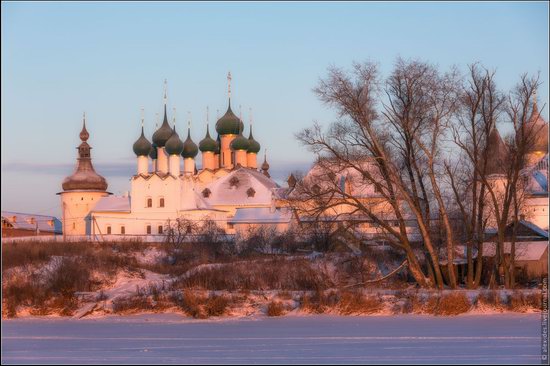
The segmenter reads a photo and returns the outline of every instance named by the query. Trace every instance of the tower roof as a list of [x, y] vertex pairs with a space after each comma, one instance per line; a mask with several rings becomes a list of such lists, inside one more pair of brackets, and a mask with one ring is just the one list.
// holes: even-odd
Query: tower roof
[[200, 151], [203, 152], [215, 152], [217, 148], [217, 144], [215, 140], [210, 137], [209, 131], [209, 127], [207, 124], [207, 130], [206, 135], [204, 139], [200, 141], [199, 146]]
[[229, 99], [228, 108], [226, 112], [216, 123], [216, 130], [220, 135], [235, 134], [239, 134], [240, 129], [244, 127], [243, 122], [235, 115], [231, 109], [231, 104]]
[[165, 79], [164, 86], [164, 116], [162, 125], [157, 129], [153, 135], [153, 142], [159, 147], [164, 147], [167, 141], [171, 136], [173, 131], [170, 127], [168, 122], [167, 111], [167, 93], [166, 89], [167, 89], [166, 85], [167, 83]]
[[230, 148], [235, 151], [240, 150], [248, 150], [249, 146], [249, 141], [242, 134], [242, 130], [240, 130], [238, 136], [231, 141]]
[[198, 153], [198, 149], [197, 145], [193, 142], [190, 136], [190, 128], [188, 128], [188, 135], [183, 145], [183, 149], [181, 153], [181, 155], [185, 158], [195, 158]]
[[166, 141], [165, 148], [166, 152], [170, 155], [177, 155], [181, 154], [184, 148], [184, 144], [179, 137], [177, 133], [174, 125], [171, 137]]
[[499, 174], [505, 174], [505, 163], [507, 149], [496, 127], [493, 127], [488, 137], [487, 148], [487, 157], [488, 157], [486, 169], [486, 175]]
[[260, 150], [261, 147], [259, 143], [254, 139], [252, 131], [252, 123], [250, 126], [250, 132], [248, 140], [249, 144], [248, 151], [248, 153], [255, 153], [257, 154]]
[[536, 94], [534, 97], [535, 99], [533, 105], [532, 112], [527, 124], [526, 125], [529, 135], [531, 135], [533, 140], [529, 147], [529, 152], [533, 152], [548, 153], [548, 124], [543, 118], [537, 107]]
[[142, 117], [141, 135], [135, 142], [133, 145], [133, 149], [134, 153], [138, 156], [148, 156], [151, 152], [152, 146], [148, 139], [145, 137], [144, 132], [143, 119]]
[[89, 133], [86, 129], [84, 117], [83, 127], [80, 133], [81, 144], [79, 145], [78, 150], [79, 155], [76, 168], [73, 174], [65, 178], [62, 183], [62, 187], [64, 191], [81, 190], [89, 190], [106, 191], [108, 185], [105, 178], [96, 173], [92, 164], [90, 151], [91, 149], [90, 145], [86, 142], [89, 137]]

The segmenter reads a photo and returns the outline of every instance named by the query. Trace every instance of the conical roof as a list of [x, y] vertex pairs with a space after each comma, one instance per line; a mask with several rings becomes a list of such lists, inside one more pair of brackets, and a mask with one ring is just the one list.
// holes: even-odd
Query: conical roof
[[91, 149], [90, 145], [86, 142], [89, 137], [89, 133], [86, 129], [84, 120], [82, 131], [80, 133], [81, 143], [78, 148], [79, 155], [76, 168], [73, 174], [65, 178], [62, 184], [63, 191], [82, 190], [89, 190], [106, 191], [108, 185], [105, 178], [96, 173], [92, 164], [90, 151]]
[[543, 119], [541, 114], [538, 109], [537, 104], [535, 100], [530, 118], [526, 126], [529, 132], [528, 132], [533, 138], [533, 140], [529, 147], [529, 152], [533, 152], [548, 153], [548, 123]]
[[487, 144], [487, 158], [486, 173], [487, 175], [498, 174], [505, 174], [505, 164], [507, 149], [496, 127], [494, 127], [489, 134]]

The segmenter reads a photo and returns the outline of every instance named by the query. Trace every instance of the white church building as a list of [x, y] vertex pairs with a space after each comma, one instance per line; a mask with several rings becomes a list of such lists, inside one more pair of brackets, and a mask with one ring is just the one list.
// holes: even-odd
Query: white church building
[[[248, 209], [274, 211], [273, 203], [282, 190], [269, 174], [269, 165], [265, 157], [259, 171], [257, 162], [260, 145], [253, 137], [251, 124], [248, 138], [243, 135], [244, 123], [231, 110], [231, 77], [229, 73], [229, 99], [226, 113], [216, 123], [217, 140], [212, 139], [208, 125], [204, 139], [197, 144], [190, 138], [190, 126], [187, 132], [187, 137], [183, 142], [176, 131], [175, 124], [170, 126], [167, 111], [166, 90], [164, 96], [164, 115], [162, 125], [154, 132], [151, 143], [144, 134], [142, 121], [141, 135], [132, 147], [137, 159], [137, 172], [131, 179], [130, 193], [123, 196], [115, 196], [108, 192], [106, 179], [96, 173], [92, 164], [85, 119], [80, 135], [81, 143], [78, 149], [77, 165], [74, 173], [63, 181], [61, 195], [63, 218], [63, 232], [65, 236], [90, 236], [96, 239], [119, 235], [152, 237], [164, 235], [169, 224], [180, 218], [196, 221], [212, 220], [227, 233], [234, 233], [232, 219], [238, 210]], [[195, 160], [200, 151], [202, 155], [202, 167], [197, 168]]]

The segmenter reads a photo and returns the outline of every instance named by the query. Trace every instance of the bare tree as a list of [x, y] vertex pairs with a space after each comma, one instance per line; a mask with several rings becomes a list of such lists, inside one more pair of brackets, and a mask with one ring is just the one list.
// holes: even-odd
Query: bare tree
[[[390, 100], [382, 117], [376, 111], [380, 93], [380, 82], [377, 68], [373, 63], [355, 64], [352, 74], [348, 74], [337, 68], [330, 69], [328, 78], [321, 81], [315, 91], [321, 100], [337, 109], [340, 118], [325, 133], [318, 124], [299, 133], [297, 137], [317, 155], [317, 166], [322, 173], [315, 178], [315, 182], [309, 182], [305, 179], [297, 184], [294, 203], [302, 213], [319, 217], [329, 212], [343, 217], [362, 215], [379, 228], [387, 242], [406, 256], [411, 274], [421, 287], [443, 287], [444, 283], [439, 266], [439, 255], [431, 239], [429, 207], [430, 197], [437, 196], [439, 212], [444, 221], [448, 221], [447, 212], [437, 178], [436, 161], [439, 156], [439, 140], [452, 110], [452, 77], [440, 76], [431, 65], [398, 60], [394, 74], [388, 80], [386, 92]], [[430, 260], [427, 275], [424, 271], [409, 239], [411, 218], [418, 225], [424, 250]], [[356, 191], [367, 191], [369, 186], [376, 194], [366, 198], [356, 194], [334, 177], [343, 174], [348, 175]], [[447, 241], [449, 246], [453, 242], [452, 231], [448, 230]], [[450, 271], [450, 286], [455, 286], [454, 271]], [[413, 108], [412, 117], [402, 115], [409, 108]], [[452, 246], [447, 254], [452, 269]], [[415, 73], [416, 80], [408, 80], [410, 72]], [[415, 190], [411, 189], [411, 180], [415, 180]], [[423, 85], [415, 90], [416, 82]], [[339, 207], [346, 207], [345, 211], [339, 212]]]

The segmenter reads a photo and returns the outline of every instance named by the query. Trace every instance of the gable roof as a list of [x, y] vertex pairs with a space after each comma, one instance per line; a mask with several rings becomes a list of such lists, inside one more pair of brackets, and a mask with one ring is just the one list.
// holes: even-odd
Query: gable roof
[[[516, 242], [537, 241], [548, 241], [549, 237], [549, 232], [539, 227], [533, 223], [529, 221], [524, 220], [520, 220], [517, 230], [516, 237]], [[513, 223], [509, 223], [505, 231], [505, 236], [507, 239], [511, 238], [513, 231]], [[487, 230], [487, 234], [486, 240], [489, 241], [496, 237], [497, 233], [495, 229], [491, 230]]]
[[[548, 247], [548, 241], [545, 242], [541, 241], [533, 241], [529, 242], [516, 242], [515, 256], [517, 261], [533, 261], [540, 260], [545, 254]], [[496, 250], [496, 244], [492, 242], [488, 242], [483, 244], [483, 257], [491, 257], [495, 256]], [[506, 255], [511, 253], [511, 242], [504, 242], [504, 251]]]
[[39, 231], [48, 232], [52, 232], [56, 234], [62, 234], [62, 224], [60, 220], [53, 216], [24, 213], [8, 211], [1, 211], [2, 220], [6, 221], [10, 225], [15, 229], [34, 230], [38, 229]]
[[130, 201], [130, 196], [105, 196], [100, 199], [92, 211], [93, 212], [130, 212], [131, 208]]
[[[258, 204], [271, 204], [271, 194], [277, 194], [278, 184], [270, 178], [255, 170], [243, 167], [239, 167], [228, 174], [206, 185], [205, 189], [207, 188], [211, 191], [209, 197], [204, 199], [209, 205], [235, 205]], [[248, 193], [251, 188], [254, 190], [254, 195], [250, 197]]]

